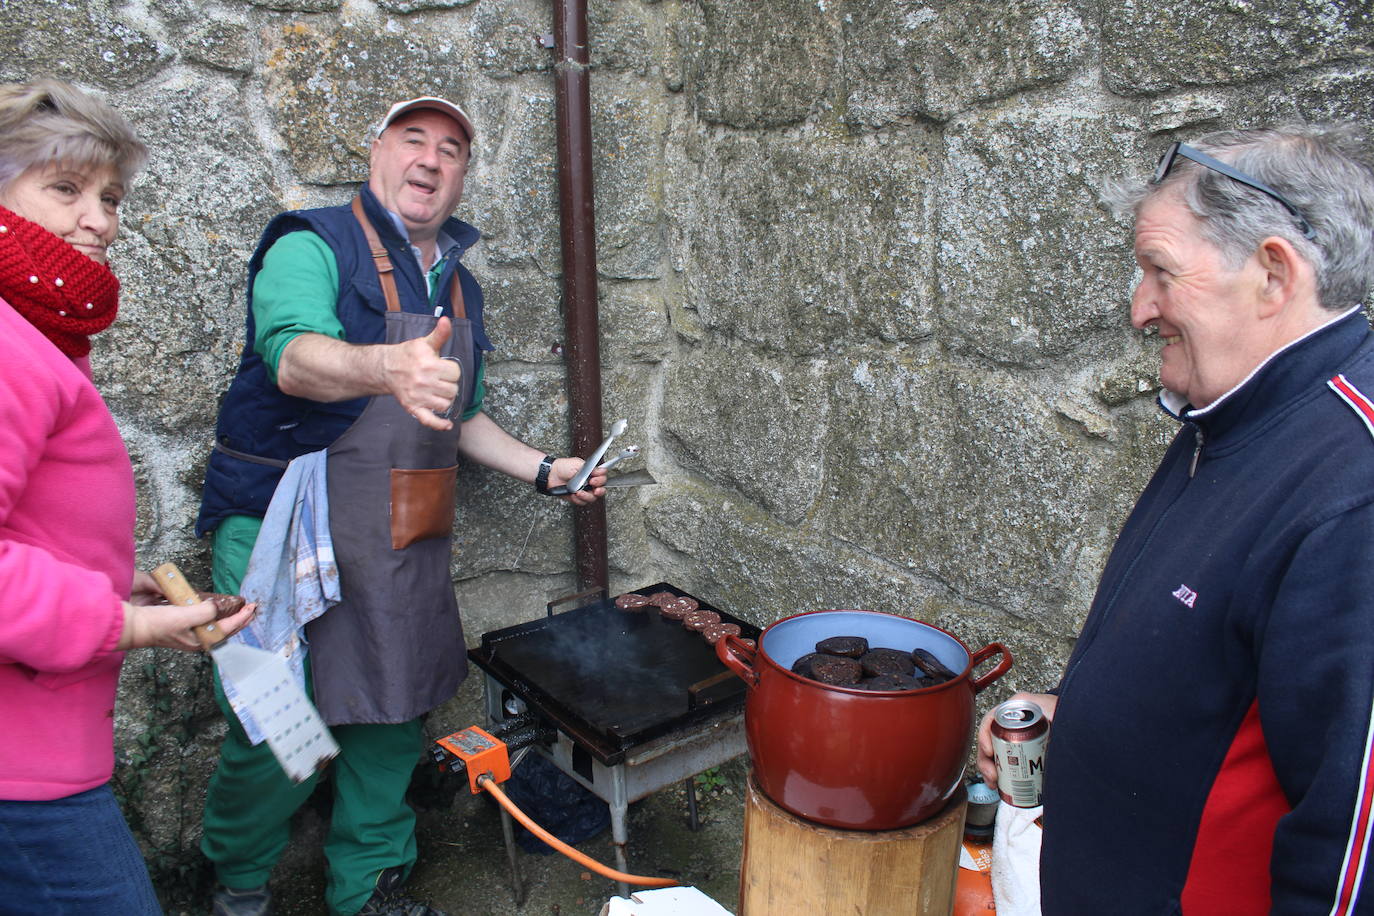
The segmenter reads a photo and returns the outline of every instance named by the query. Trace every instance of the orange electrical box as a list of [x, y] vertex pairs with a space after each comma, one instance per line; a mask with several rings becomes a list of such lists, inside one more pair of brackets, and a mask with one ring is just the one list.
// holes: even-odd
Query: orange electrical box
[[464, 764], [472, 794], [478, 794], [482, 791], [477, 781], [480, 776], [488, 775], [498, 784], [508, 780], [511, 774], [508, 750], [506, 744], [480, 728], [472, 726], [437, 740], [436, 744]]

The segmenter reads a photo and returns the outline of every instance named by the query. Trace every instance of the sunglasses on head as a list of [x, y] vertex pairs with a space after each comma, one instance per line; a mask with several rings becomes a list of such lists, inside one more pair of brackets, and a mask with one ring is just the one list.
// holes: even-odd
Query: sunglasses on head
[[1263, 183], [1228, 165], [1194, 148], [1180, 142], [1173, 142], [1161, 157], [1150, 183], [1157, 184], [1163, 181], [1179, 156], [1188, 159], [1262, 193], [1277, 201], [1289, 211], [1295, 219], [1304, 237], [1310, 240], [1316, 237], [1315, 231], [1302, 213], [1281, 194]]

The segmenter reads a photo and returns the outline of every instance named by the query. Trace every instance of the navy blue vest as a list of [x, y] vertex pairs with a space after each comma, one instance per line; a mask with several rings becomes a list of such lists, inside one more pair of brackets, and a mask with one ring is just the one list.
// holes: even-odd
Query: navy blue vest
[[[252, 286], [267, 251], [283, 234], [308, 229], [323, 238], [337, 258], [339, 285], [337, 314], [349, 344], [381, 343], [385, 338], [385, 298], [364, 236], [348, 204], [335, 207], [282, 213], [269, 223], [249, 264], [245, 342], [238, 370], [222, 402], [216, 429], [217, 447], [209, 458], [196, 534], [201, 537], [230, 515], [263, 516], [287, 461], [328, 446], [352, 424], [368, 401], [366, 397], [333, 403], [322, 403], [283, 394], [271, 380], [262, 358], [254, 351], [255, 323], [252, 308]], [[391, 258], [403, 311], [432, 313], [426, 284], [406, 238], [399, 233], [391, 217], [365, 184], [359, 190], [366, 211]], [[435, 301], [448, 305], [450, 284], [459, 277], [474, 340], [474, 367], [480, 367], [482, 351], [494, 349], [485, 335], [482, 319], [483, 297], [476, 279], [453, 256], [440, 275]], [[451, 217], [442, 229], [459, 244], [459, 256], [479, 239], [476, 228]]]

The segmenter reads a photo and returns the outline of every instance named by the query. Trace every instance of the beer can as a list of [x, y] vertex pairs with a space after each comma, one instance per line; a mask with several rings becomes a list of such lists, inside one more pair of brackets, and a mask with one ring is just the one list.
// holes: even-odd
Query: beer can
[[1030, 808], [1041, 805], [1044, 751], [1048, 741], [1049, 723], [1039, 705], [1027, 700], [1010, 700], [999, 705], [993, 711], [991, 732], [998, 777], [998, 793], [1003, 800], [1016, 807]]

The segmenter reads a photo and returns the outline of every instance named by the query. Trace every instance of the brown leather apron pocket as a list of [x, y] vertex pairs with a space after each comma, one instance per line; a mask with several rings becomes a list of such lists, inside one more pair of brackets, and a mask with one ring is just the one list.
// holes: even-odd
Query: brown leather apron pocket
[[391, 537], [393, 550], [401, 550], [418, 541], [433, 538], [446, 538], [451, 534], [453, 521], [457, 464], [445, 468], [407, 469], [391, 468]]

